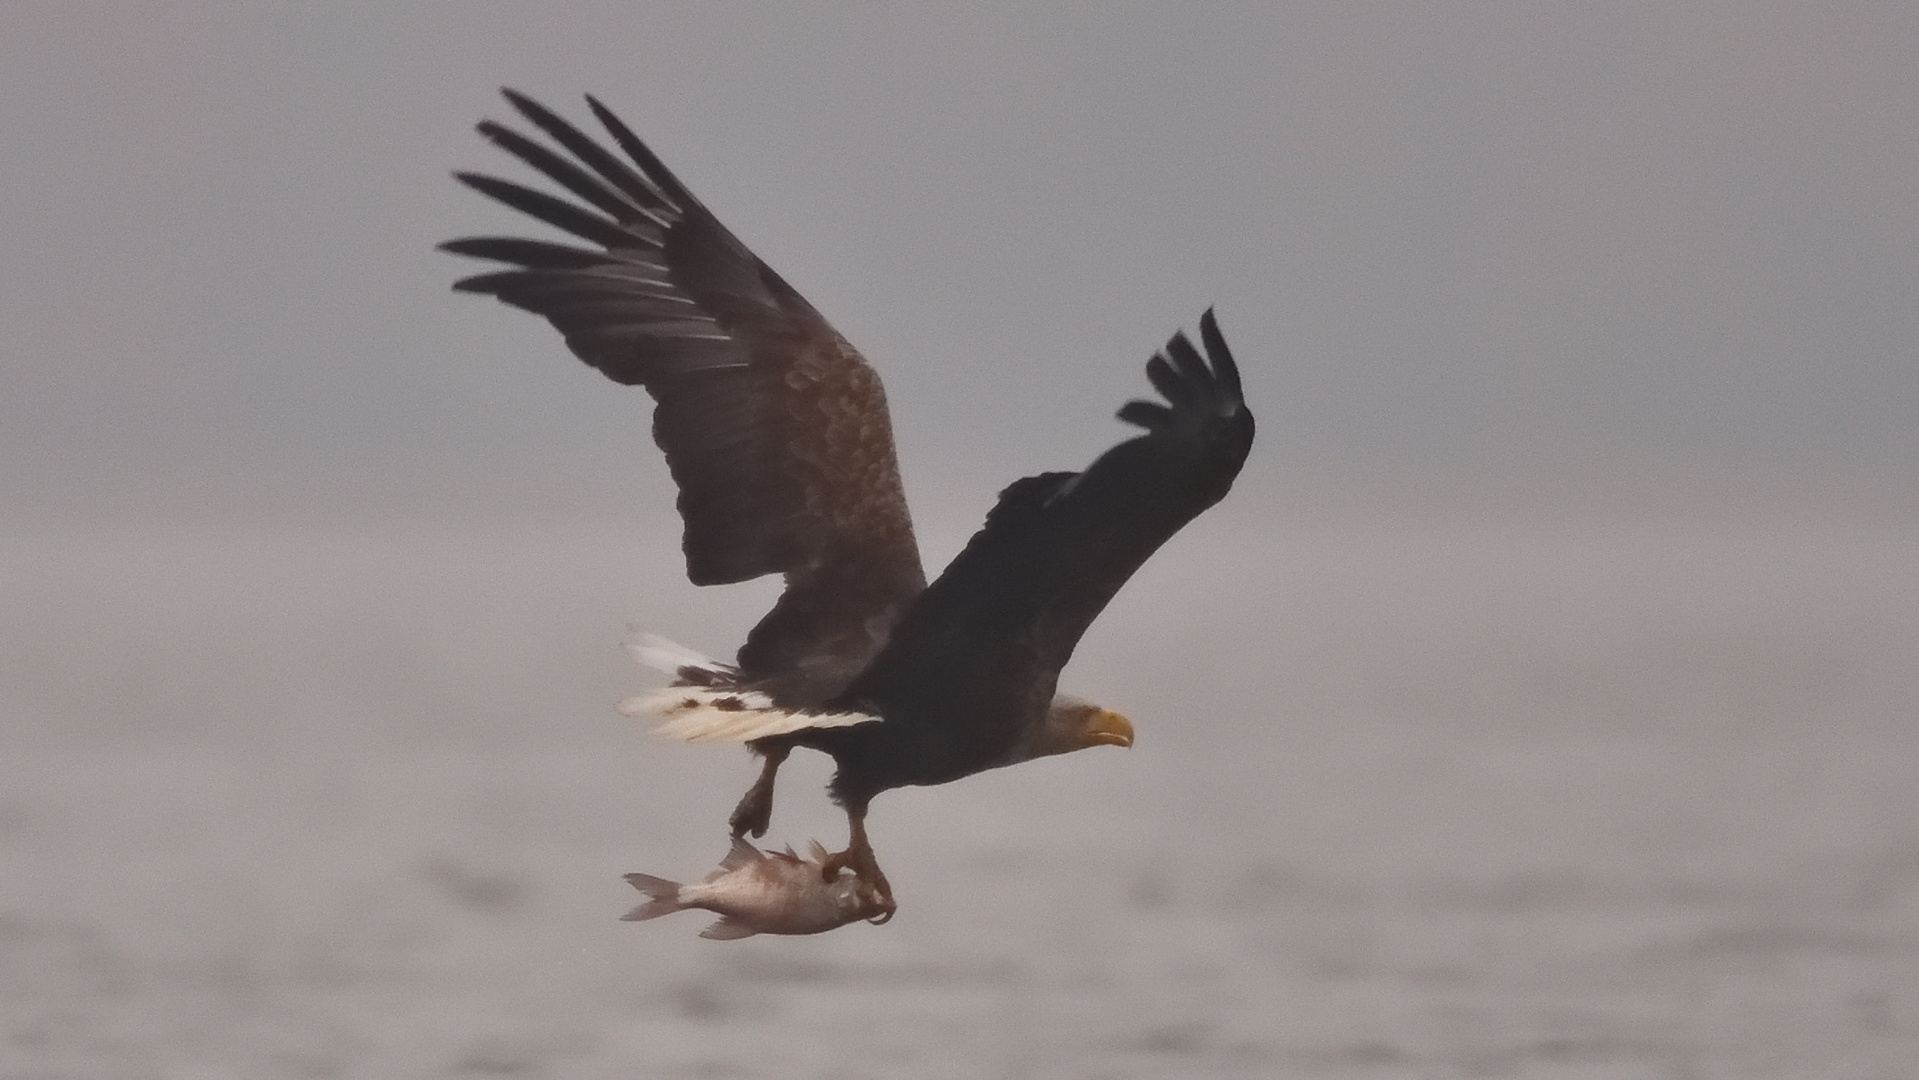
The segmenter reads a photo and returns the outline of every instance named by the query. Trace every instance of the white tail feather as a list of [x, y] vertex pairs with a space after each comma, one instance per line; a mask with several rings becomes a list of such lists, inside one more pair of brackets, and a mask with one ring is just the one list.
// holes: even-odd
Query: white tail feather
[[[737, 676], [737, 670], [656, 635], [634, 631], [624, 642], [629, 652], [640, 664], [673, 676], [682, 684], [663, 687], [622, 700], [617, 710], [630, 717], [657, 717], [660, 721], [650, 732], [660, 737], [688, 742], [743, 742], [810, 729], [842, 727], [879, 720], [877, 716], [855, 712], [813, 713], [782, 708], [762, 692], [726, 685]], [[718, 685], [683, 685], [688, 667], [712, 678]]]
[[668, 675], [678, 677], [682, 669], [689, 667], [718, 676], [736, 675], [737, 669], [656, 634], [630, 628], [624, 644], [630, 655], [641, 665]]
[[842, 727], [880, 720], [877, 716], [855, 712], [813, 713], [783, 709], [758, 692], [706, 687], [666, 687], [623, 700], [618, 710], [630, 717], [658, 717], [660, 721], [650, 732], [664, 738], [688, 742], [742, 742], [809, 729]]

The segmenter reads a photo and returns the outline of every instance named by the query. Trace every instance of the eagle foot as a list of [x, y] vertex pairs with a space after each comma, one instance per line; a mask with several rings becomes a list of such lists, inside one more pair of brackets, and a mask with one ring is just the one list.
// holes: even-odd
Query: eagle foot
[[729, 819], [732, 838], [737, 839], [749, 834], [756, 838], [764, 836], [769, 827], [777, 772], [789, 752], [788, 747], [763, 750], [764, 760], [760, 776], [739, 802]]
[[851, 868], [861, 884], [861, 894], [867, 905], [878, 913], [866, 920], [876, 925], [882, 925], [892, 918], [898, 908], [888, 881], [878, 866], [870, 845], [864, 841], [863, 835], [856, 835], [848, 849], [828, 856], [822, 867], [822, 877], [829, 881], [835, 880], [842, 869]]
[[762, 782], [754, 785], [743, 797], [729, 818], [729, 826], [733, 837], [737, 839], [749, 834], [756, 838], [764, 836], [769, 827], [772, 808], [771, 785]]

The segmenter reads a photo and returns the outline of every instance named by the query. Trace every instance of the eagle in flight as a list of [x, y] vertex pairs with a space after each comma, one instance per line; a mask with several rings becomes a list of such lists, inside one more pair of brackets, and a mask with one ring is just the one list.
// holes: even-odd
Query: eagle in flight
[[1209, 309], [1198, 323], [1204, 354], [1181, 332], [1146, 363], [1146, 377], [1164, 401], [1132, 400], [1117, 418], [1142, 429], [1079, 472], [1046, 472], [1007, 486], [982, 527], [936, 581], [927, 584], [901, 483], [880, 377], [804, 298], [733, 236], [617, 117], [591, 96], [586, 100], [624, 159], [532, 99], [508, 89], [504, 97], [551, 145], [487, 120], [477, 131], [574, 197], [570, 200], [487, 175], [456, 173], [463, 184], [577, 238], [571, 243], [509, 237], [458, 238], [445, 251], [504, 265], [455, 284], [547, 318], [576, 355], [620, 384], [643, 386], [656, 402], [652, 429], [678, 488], [687, 574], [695, 585], [728, 584], [779, 572], [785, 590], [727, 665], [652, 638], [635, 643], [635, 655], [673, 674], [672, 685], [622, 707], [661, 716], [658, 733], [691, 741], [740, 740], [763, 758], [762, 771], [729, 820], [735, 838], [768, 829], [776, 772], [793, 747], [812, 747], [836, 760], [829, 794], [849, 815], [849, 846], [824, 864], [829, 880], [848, 866], [894, 909], [863, 824], [872, 798], [891, 787], [945, 783], [983, 770], [1088, 747], [1132, 744], [1132, 725], [1120, 714], [1056, 692], [1057, 679], [1085, 630], [1134, 571], [1175, 532], [1226, 494], [1248, 454], [1255, 430], [1235, 363]]

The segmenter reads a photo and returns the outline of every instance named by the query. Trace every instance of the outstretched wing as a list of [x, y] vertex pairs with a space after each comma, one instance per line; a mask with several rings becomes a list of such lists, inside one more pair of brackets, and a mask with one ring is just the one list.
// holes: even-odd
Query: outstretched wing
[[[1004, 491], [984, 526], [896, 628], [892, 643], [850, 693], [871, 697], [884, 710], [900, 698], [966, 701], [968, 709], [906, 708], [946, 725], [996, 725], [1034, 718], [1052, 698], [1058, 676], [1087, 627], [1143, 562], [1181, 527], [1225, 496], [1247, 457], [1255, 423], [1244, 402], [1237, 368], [1209, 309], [1199, 322], [1205, 358], [1181, 332], [1146, 365], [1147, 376], [1166, 402], [1132, 401], [1119, 410], [1120, 419], [1144, 428], [1145, 433], [1111, 448], [1082, 473], [1047, 473], [1018, 480]], [[960, 737], [987, 738], [987, 731]]]
[[468, 186], [586, 242], [582, 245], [503, 237], [464, 238], [441, 245], [448, 252], [507, 264], [508, 268], [464, 278], [454, 288], [494, 296], [550, 320], [575, 354], [621, 384], [644, 386], [656, 400], [653, 432], [679, 488], [688, 576], [696, 585], [727, 583], [783, 572], [787, 589], [740, 650], [741, 675], [796, 705], [830, 698], [869, 662], [904, 609], [925, 583], [899, 476], [886, 402], [878, 377], [854, 349], [796, 292], [738, 241], [619, 119], [590, 96], [588, 101], [626, 161], [526, 96], [506, 89], [506, 99], [559, 149], [488, 120], [479, 132], [575, 197], [574, 202], [487, 175], [455, 174]]

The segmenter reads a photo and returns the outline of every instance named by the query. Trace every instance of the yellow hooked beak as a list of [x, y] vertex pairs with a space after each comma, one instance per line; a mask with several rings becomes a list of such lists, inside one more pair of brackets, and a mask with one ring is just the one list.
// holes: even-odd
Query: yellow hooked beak
[[1130, 747], [1134, 740], [1134, 729], [1127, 717], [1109, 709], [1097, 708], [1087, 718], [1085, 733], [1087, 746], [1110, 745]]

